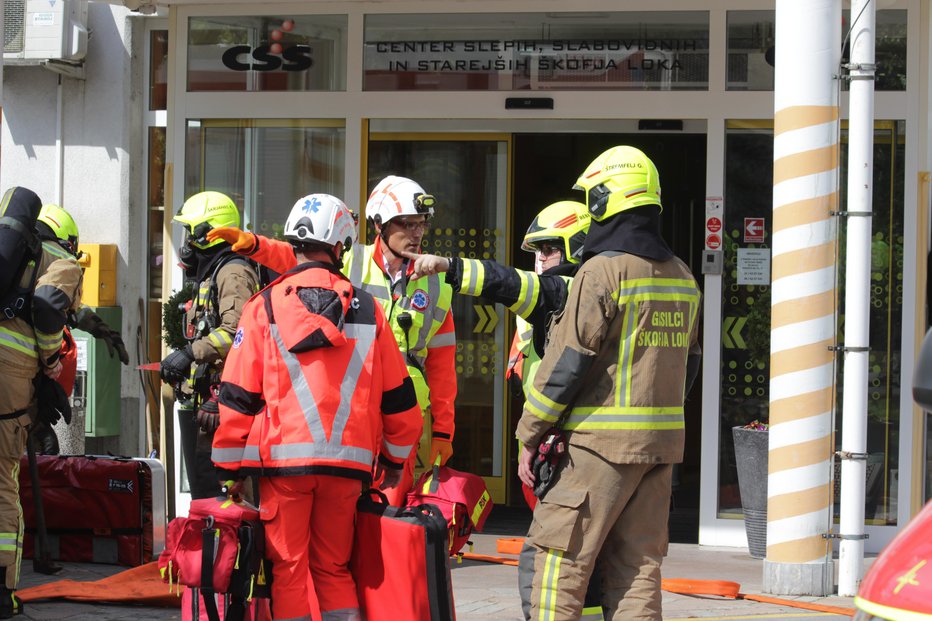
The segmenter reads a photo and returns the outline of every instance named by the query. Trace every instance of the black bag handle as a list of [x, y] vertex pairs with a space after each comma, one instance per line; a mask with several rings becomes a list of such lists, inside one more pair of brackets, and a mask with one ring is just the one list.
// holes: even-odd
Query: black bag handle
[[220, 621], [219, 613], [216, 605], [214, 588], [213, 584], [214, 564], [214, 541], [216, 536], [213, 526], [213, 519], [210, 515], [207, 519], [206, 526], [202, 531], [202, 549], [201, 586], [200, 590], [203, 597], [206, 611], [210, 621]]
[[[238, 539], [240, 544], [239, 557], [239, 567], [246, 575], [251, 576], [254, 569], [253, 564], [253, 558], [256, 554], [256, 539], [253, 527], [248, 524], [241, 524], [237, 531]], [[225, 621], [243, 621], [246, 613], [246, 599], [249, 593], [239, 593], [231, 592], [230, 603], [226, 612]]]

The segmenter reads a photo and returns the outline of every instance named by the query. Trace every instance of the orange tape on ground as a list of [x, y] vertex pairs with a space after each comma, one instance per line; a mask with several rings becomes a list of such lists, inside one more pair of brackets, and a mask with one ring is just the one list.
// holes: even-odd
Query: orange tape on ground
[[462, 559], [469, 560], [480, 561], [514, 566], [518, 566], [518, 560], [510, 558], [471, 553], [464, 553], [460, 555]]
[[497, 552], [500, 554], [508, 554], [519, 555], [523, 546], [525, 539], [523, 538], [500, 538], [496, 540]]
[[739, 594], [737, 598], [784, 606], [792, 607], [853, 617], [857, 610], [850, 608], [825, 605], [814, 603], [789, 600], [761, 595], [747, 594]]
[[736, 582], [708, 580], [676, 579], [663, 579], [661, 589], [673, 593], [692, 595], [708, 595], [719, 596], [734, 599], [740, 599], [809, 610], [853, 617], [856, 609], [779, 598], [762, 595], [739, 593], [740, 585]]
[[694, 595], [714, 595], [734, 599], [739, 596], [740, 584], [728, 581], [703, 580], [681, 579], [662, 579], [661, 584], [661, 589], [672, 593]]

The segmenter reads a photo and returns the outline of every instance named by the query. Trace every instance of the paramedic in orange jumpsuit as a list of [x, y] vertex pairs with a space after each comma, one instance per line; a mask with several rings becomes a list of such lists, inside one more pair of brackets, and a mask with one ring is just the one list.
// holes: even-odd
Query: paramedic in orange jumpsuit
[[[424, 434], [417, 454], [412, 454], [406, 463], [401, 484], [386, 493], [392, 505], [402, 506], [414, 480], [415, 463], [419, 458], [423, 466], [430, 466], [438, 457], [444, 466], [453, 454], [454, 406], [457, 390], [455, 326], [451, 309], [453, 290], [441, 275], [418, 275], [414, 273], [414, 262], [406, 256], [419, 251], [430, 219], [434, 212], [434, 198], [412, 179], [391, 175], [379, 181], [368, 198], [365, 210], [367, 220], [377, 233], [374, 244], [355, 246], [346, 256], [343, 271], [354, 285], [372, 294], [381, 306], [403, 354], [416, 391], [424, 420]], [[209, 240], [222, 239], [231, 244], [234, 250], [278, 272], [286, 271], [295, 265], [294, 253], [288, 244], [231, 227], [213, 229], [207, 234]]]
[[354, 288], [340, 270], [341, 257], [356, 239], [355, 218], [342, 201], [327, 194], [312, 194], [297, 201], [285, 223], [284, 236], [294, 246], [298, 264], [246, 303], [222, 377], [220, 393], [220, 424], [214, 438], [212, 456], [216, 465], [238, 480], [250, 474], [258, 477], [268, 556], [273, 560], [272, 609], [274, 620], [309, 620], [318, 618], [308, 586], [308, 570], [323, 621], [355, 621], [361, 619], [354, 581], [348, 569], [352, 546], [356, 500], [371, 480], [374, 462], [388, 486], [398, 483], [403, 465], [421, 434], [421, 421], [415, 391], [381, 307], [366, 292]]

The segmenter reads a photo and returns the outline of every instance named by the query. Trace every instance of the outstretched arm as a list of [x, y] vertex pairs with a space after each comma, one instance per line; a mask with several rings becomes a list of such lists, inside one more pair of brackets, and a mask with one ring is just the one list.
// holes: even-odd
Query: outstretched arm
[[415, 275], [428, 275], [446, 272], [445, 280], [453, 287], [455, 292], [476, 297], [482, 297], [501, 304], [533, 324], [544, 325], [550, 315], [562, 309], [568, 294], [570, 277], [551, 274], [541, 275], [501, 264], [492, 260], [465, 259], [457, 257], [447, 258], [435, 255], [407, 253], [406, 257], [414, 262]]
[[230, 244], [232, 249], [239, 254], [246, 256], [278, 273], [284, 273], [296, 266], [297, 262], [292, 248], [289, 243], [248, 232], [235, 227], [220, 227], [207, 232], [207, 239], [212, 242], [220, 238]]

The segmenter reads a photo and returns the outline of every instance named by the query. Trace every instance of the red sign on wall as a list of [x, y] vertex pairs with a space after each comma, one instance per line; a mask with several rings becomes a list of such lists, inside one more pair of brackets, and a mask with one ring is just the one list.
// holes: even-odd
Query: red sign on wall
[[721, 246], [721, 237], [717, 234], [713, 233], [706, 236], [706, 248], [710, 250], [718, 250]]
[[765, 234], [765, 218], [744, 218], [744, 234], [743, 239], [744, 243], [760, 243], [764, 242]]

